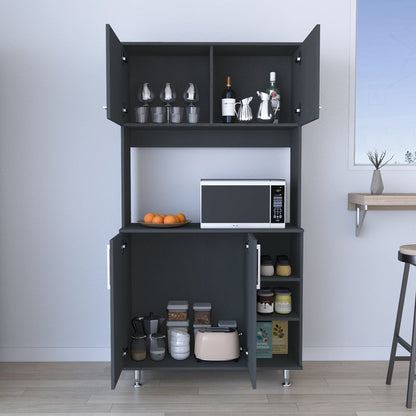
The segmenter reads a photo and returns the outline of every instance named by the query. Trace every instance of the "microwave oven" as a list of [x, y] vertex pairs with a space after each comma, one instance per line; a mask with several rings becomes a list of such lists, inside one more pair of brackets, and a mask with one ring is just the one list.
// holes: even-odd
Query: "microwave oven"
[[200, 179], [200, 228], [285, 228], [287, 213], [286, 181], [282, 179], [246, 179], [242, 180], [210, 179]]

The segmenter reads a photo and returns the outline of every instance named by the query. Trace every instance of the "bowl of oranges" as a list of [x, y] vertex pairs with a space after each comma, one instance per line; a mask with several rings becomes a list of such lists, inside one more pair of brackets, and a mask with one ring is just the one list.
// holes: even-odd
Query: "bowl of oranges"
[[168, 215], [155, 213], [148, 213], [144, 216], [143, 220], [139, 221], [138, 220], [139, 224], [150, 227], [160, 228], [164, 228], [177, 227], [184, 226], [192, 221], [186, 219], [186, 217], [183, 213], [179, 213], [175, 215], [169, 214]]

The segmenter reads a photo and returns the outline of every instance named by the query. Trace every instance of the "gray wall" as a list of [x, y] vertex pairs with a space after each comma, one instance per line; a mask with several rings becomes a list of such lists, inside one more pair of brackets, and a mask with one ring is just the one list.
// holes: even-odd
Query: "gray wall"
[[[151, 2], [125, 1], [78, 1], [67, 2], [22, 0], [13, 2], [1, 1], [0, 32], [0, 360], [109, 360], [109, 294], [106, 287], [106, 243], [120, 227], [120, 129], [105, 119], [105, 47], [104, 24], [110, 23], [122, 41], [302, 41], [317, 22], [321, 24], [321, 118], [305, 127], [303, 137], [303, 199], [302, 224], [305, 229], [305, 292], [304, 359], [386, 359], [390, 342], [402, 268], [395, 258], [399, 245], [415, 241], [416, 212], [373, 212], [368, 214], [360, 238], [354, 237], [354, 213], [347, 211], [347, 192], [368, 192], [371, 178], [371, 170], [350, 168], [351, 104], [354, 34], [354, 0], [278, 1], [218, 1], [194, 3], [189, 0]], [[416, 192], [416, 171], [385, 169], [383, 173], [385, 192]]]

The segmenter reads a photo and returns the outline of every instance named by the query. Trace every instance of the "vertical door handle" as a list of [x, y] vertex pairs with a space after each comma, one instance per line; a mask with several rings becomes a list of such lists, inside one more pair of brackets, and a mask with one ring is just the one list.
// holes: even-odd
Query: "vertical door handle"
[[111, 289], [110, 280], [110, 244], [107, 244], [107, 289], [109, 290]]
[[261, 287], [261, 245], [259, 244], [258, 243], [256, 247], [257, 249], [257, 278], [256, 289], [260, 289]]

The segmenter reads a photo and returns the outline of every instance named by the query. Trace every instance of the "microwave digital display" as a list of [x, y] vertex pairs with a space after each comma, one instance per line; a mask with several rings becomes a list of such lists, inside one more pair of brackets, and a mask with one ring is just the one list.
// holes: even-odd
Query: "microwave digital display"
[[201, 228], [285, 228], [287, 206], [286, 201], [286, 180], [217, 180], [202, 179], [200, 194], [200, 216]]

